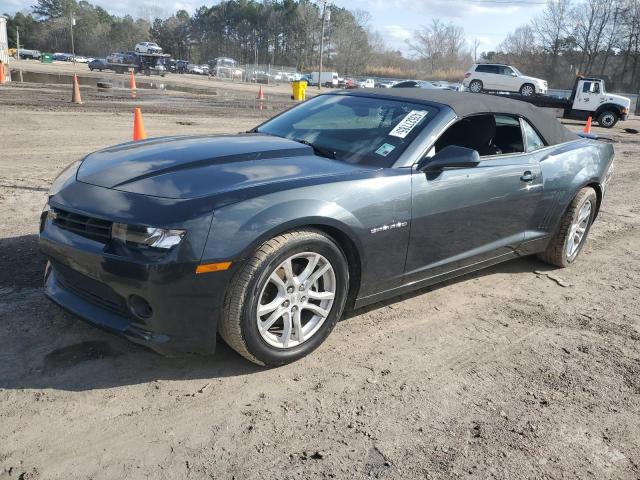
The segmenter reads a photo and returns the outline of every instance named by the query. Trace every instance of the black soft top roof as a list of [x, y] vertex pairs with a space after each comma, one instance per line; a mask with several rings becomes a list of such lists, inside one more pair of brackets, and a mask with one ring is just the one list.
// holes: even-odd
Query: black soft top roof
[[542, 136], [548, 145], [553, 145], [575, 140], [578, 136], [566, 128], [551, 114], [529, 103], [492, 95], [434, 89], [408, 88], [394, 88], [382, 90], [364, 89], [358, 89], [341, 92], [342, 94], [373, 97], [377, 96], [421, 103], [447, 105], [461, 118], [472, 115], [486, 113], [519, 115], [527, 119]]

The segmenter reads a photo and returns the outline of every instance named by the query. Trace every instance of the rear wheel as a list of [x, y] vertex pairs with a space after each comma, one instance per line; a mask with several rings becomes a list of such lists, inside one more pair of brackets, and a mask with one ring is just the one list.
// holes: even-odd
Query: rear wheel
[[527, 83], [527, 84], [522, 85], [519, 91], [519, 93], [523, 96], [531, 96], [535, 95], [535, 87], [531, 84]]
[[618, 122], [619, 118], [617, 112], [610, 110], [606, 110], [598, 115], [598, 123], [601, 127], [608, 128], [612, 128]]
[[482, 92], [483, 88], [483, 83], [479, 80], [472, 80], [469, 85], [469, 90], [474, 93], [478, 93]]
[[346, 260], [342, 251], [333, 240], [316, 230], [297, 230], [273, 238], [261, 246], [237, 273], [226, 296], [223, 314], [219, 324], [219, 333], [228, 345], [250, 361], [261, 365], [276, 366], [294, 361], [310, 353], [322, 343], [331, 332], [342, 313], [346, 300], [349, 274]]
[[593, 188], [585, 187], [578, 193], [569, 206], [562, 219], [559, 227], [546, 249], [539, 257], [542, 261], [561, 267], [567, 267], [576, 260], [586, 241], [589, 230], [595, 216], [597, 204], [597, 195]]

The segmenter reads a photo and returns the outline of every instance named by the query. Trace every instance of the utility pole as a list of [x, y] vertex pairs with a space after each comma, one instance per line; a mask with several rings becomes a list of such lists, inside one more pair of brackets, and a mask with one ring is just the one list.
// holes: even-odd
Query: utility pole
[[16, 60], [20, 60], [20, 49], [19, 34], [19, 30], [17, 26], [16, 27]]
[[321, 0], [322, 6], [322, 18], [320, 46], [319, 72], [318, 81], [318, 90], [321, 90], [321, 86], [323, 59], [325, 27], [325, 22], [328, 4], [330, 0]]
[[73, 27], [75, 24], [75, 18], [73, 17], [73, 13], [71, 10], [70, 15], [70, 29], [71, 39], [72, 53], [74, 66], [76, 62], [75, 57], [74, 37], [73, 34]]
[[479, 46], [479, 42], [477, 38], [475, 38], [474, 43], [474, 62], [478, 61], [477, 60], [477, 47]]

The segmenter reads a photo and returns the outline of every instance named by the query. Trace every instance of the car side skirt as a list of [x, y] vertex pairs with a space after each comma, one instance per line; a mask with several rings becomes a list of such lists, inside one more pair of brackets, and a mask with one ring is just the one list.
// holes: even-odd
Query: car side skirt
[[505, 254], [489, 259], [434, 276], [404, 284], [398, 287], [365, 297], [360, 298], [355, 301], [354, 308], [360, 308], [371, 304], [389, 299], [396, 296], [440, 283], [481, 269], [519, 257], [520, 253], [510, 252]]

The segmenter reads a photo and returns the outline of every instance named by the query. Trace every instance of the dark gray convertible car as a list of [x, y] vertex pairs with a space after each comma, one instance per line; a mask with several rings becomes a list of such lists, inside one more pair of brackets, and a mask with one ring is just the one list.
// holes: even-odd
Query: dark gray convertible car
[[395, 89], [382, 92], [356, 91], [322, 94], [281, 114], [249, 132], [236, 135], [167, 137], [120, 145], [95, 152], [72, 164], [54, 181], [40, 225], [40, 245], [47, 259], [45, 293], [55, 302], [88, 321], [166, 354], [214, 352], [217, 332], [236, 352], [261, 365], [280, 365], [308, 354], [325, 340], [346, 308], [356, 308], [519, 256], [537, 254], [546, 261], [563, 268], [576, 261], [603, 200], [613, 168], [613, 146], [570, 133], [558, 121], [530, 104], [496, 97], [423, 89]]

